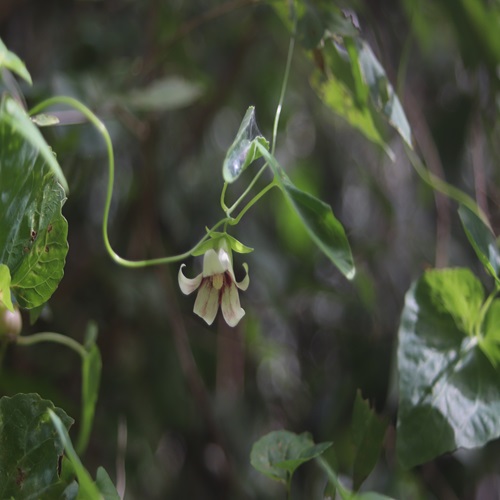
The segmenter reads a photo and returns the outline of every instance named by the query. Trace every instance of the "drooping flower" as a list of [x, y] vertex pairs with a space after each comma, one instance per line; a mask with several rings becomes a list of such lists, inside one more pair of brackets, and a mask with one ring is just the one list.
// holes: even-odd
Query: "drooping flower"
[[230, 251], [225, 241], [221, 240], [218, 250], [210, 248], [204, 253], [203, 268], [202, 273], [192, 279], [185, 277], [182, 271], [185, 264], [181, 265], [178, 275], [179, 286], [182, 292], [187, 295], [198, 289], [193, 311], [210, 325], [212, 324], [217, 314], [220, 305], [223, 316], [228, 325], [232, 327], [236, 326], [245, 313], [240, 304], [238, 289], [245, 291], [249, 284], [248, 268], [247, 264], [242, 264], [247, 274], [241, 282], [237, 282], [235, 278]]

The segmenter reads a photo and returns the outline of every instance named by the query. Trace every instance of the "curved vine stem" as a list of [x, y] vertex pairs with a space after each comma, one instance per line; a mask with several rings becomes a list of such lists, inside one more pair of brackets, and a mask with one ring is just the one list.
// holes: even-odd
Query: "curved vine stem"
[[115, 170], [113, 146], [108, 130], [101, 120], [88, 108], [76, 99], [66, 96], [58, 96], [47, 99], [30, 110], [29, 114], [34, 115], [51, 106], [58, 105], [65, 105], [77, 110], [95, 127], [105, 141], [108, 157], [108, 166], [109, 174], [102, 225], [102, 234], [105, 246], [107, 251], [113, 260], [124, 267], [133, 268], [139, 268], [176, 262], [187, 258], [205, 241], [210, 237], [211, 232], [215, 231], [220, 226], [228, 222], [229, 218], [222, 219], [209, 229], [206, 235], [201, 238], [196, 245], [186, 252], [177, 255], [153, 259], [135, 261], [126, 259], [120, 256], [112, 247], [109, 239], [108, 230], [108, 224], [114, 184], [114, 174]]
[[487, 217], [475, 201], [471, 197], [461, 190], [449, 184], [432, 173], [427, 169], [415, 152], [405, 145], [406, 152], [410, 162], [421, 179], [433, 189], [443, 194], [470, 209], [475, 214], [489, 227], [491, 227]]
[[80, 355], [83, 359], [87, 354], [85, 347], [70, 337], [58, 333], [50, 332], [43, 332], [25, 336], [17, 336], [12, 339], [17, 345], [28, 346], [43, 342], [51, 342], [63, 345], [71, 349]]

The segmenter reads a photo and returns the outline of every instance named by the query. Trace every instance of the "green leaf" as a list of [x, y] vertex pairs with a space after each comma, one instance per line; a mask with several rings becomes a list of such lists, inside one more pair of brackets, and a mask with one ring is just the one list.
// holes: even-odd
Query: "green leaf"
[[293, 19], [296, 15], [298, 40], [314, 62], [315, 68], [311, 76], [311, 85], [324, 104], [358, 130], [368, 139], [382, 148], [390, 158], [394, 160], [394, 154], [383, 138], [383, 131], [378, 119], [381, 115], [397, 131], [405, 142], [412, 148], [411, 129], [401, 104], [384, 70], [366, 41], [361, 38], [358, 29], [353, 25], [352, 20], [330, 2], [323, 0], [313, 2], [303, 1], [293, 4], [296, 9], [291, 15], [287, 4], [277, 3], [274, 8], [292, 33], [294, 29]]
[[8, 267], [4, 264], [0, 264], [0, 310], [2, 303], [9, 311], [13, 312], [14, 309], [11, 297], [10, 286], [11, 280], [10, 271]]
[[483, 325], [483, 334], [479, 342], [481, 349], [496, 369], [500, 366], [500, 299], [496, 299], [491, 304], [487, 311]]
[[371, 408], [368, 402], [362, 399], [361, 392], [358, 390], [355, 401], [351, 425], [352, 437], [355, 448], [355, 454], [353, 468], [353, 486], [354, 490], [358, 490], [361, 485], [371, 472], [376, 465], [382, 446], [387, 426], [387, 424], [383, 419], [379, 418]]
[[88, 351], [82, 361], [82, 408], [81, 425], [76, 448], [80, 454], [84, 452], [87, 446], [91, 431], [94, 417], [96, 403], [97, 403], [101, 374], [102, 364], [100, 352], [96, 344], [94, 343], [85, 349]]
[[491, 229], [478, 215], [468, 208], [461, 204], [458, 212], [466, 235], [476, 254], [485, 268], [495, 279], [499, 283], [498, 273], [500, 268], [500, 255], [496, 239]]
[[377, 111], [388, 120], [389, 124], [395, 129], [410, 148], [413, 148], [411, 133], [411, 129], [400, 101], [393, 89], [383, 68], [366, 41], [359, 38], [354, 40], [354, 45], [357, 52], [357, 62], [353, 57], [353, 65], [359, 64], [363, 81], [368, 88], [372, 103]]
[[54, 407], [51, 401], [43, 400], [38, 394], [18, 394], [12, 397], [1, 397], [0, 402], [0, 498], [4, 499], [13, 498], [22, 498], [26, 500], [36, 500], [49, 490], [58, 480], [58, 463], [63, 451], [63, 447], [50, 420], [49, 411], [58, 417], [61, 426], [65, 431], [72, 425], [73, 421], [63, 410]]
[[320, 455], [333, 444], [329, 442], [322, 443], [315, 445], [309, 433], [305, 433], [298, 435], [288, 431], [282, 430], [280, 431], [273, 431], [259, 439], [252, 447], [250, 458], [251, 463], [254, 468], [264, 474], [273, 479], [287, 483], [298, 466]]
[[97, 469], [96, 484], [99, 490], [102, 495], [104, 500], [120, 500], [120, 496], [119, 496], [117, 491], [107, 472], [102, 466]]
[[204, 92], [204, 87], [199, 83], [188, 80], [178, 76], [169, 76], [152, 82], [148, 87], [141, 89], [134, 90], [127, 95], [123, 97], [124, 103], [139, 111], [165, 111], [188, 106], [200, 98]]
[[461, 447], [469, 448], [481, 446], [500, 435], [500, 374], [490, 362], [481, 349], [478, 337], [473, 335], [480, 316], [479, 311], [483, 298], [482, 286], [468, 269], [428, 270], [411, 288], [407, 294], [399, 330], [398, 362], [400, 399], [397, 428], [397, 453], [403, 466], [409, 468]]
[[252, 105], [248, 109], [242, 121], [235, 139], [227, 152], [223, 165], [223, 175], [224, 181], [230, 183], [234, 182], [251, 163], [262, 156], [260, 149], [256, 146], [258, 144], [267, 150], [269, 149], [269, 143], [260, 133], [257, 126], [255, 116], [255, 109]]
[[314, 242], [348, 279], [352, 279], [356, 273], [350, 247], [343, 227], [333, 214], [331, 207], [327, 204], [313, 196], [298, 189], [288, 177], [274, 157], [263, 146], [258, 145], [262, 155], [271, 167], [276, 181], [287, 199], [300, 218], [309, 235]]
[[[16, 101], [9, 97], [3, 97], [0, 112], [0, 125], [4, 124], [11, 128], [10, 135], [18, 135], [22, 137], [31, 145], [33, 149], [38, 151], [41, 156], [48, 166], [53, 172], [59, 182], [67, 193], [69, 191], [66, 179], [60, 167], [52, 150], [47, 143], [36, 126]], [[6, 143], [0, 134], [0, 143]]]
[[17, 74], [27, 82], [31, 85], [32, 83], [31, 76], [27, 70], [25, 65], [17, 55], [9, 51], [1, 39], [0, 40], [0, 71], [2, 67], [4, 67]]
[[[6, 112], [5, 105], [12, 101], [6, 100], [0, 111], [0, 184], [2, 188], [2, 196], [0, 200], [0, 212], [3, 216], [0, 220], [0, 262], [8, 266], [11, 276], [11, 289], [21, 307], [30, 309], [41, 305], [48, 300], [56, 289], [62, 277], [68, 247], [67, 242], [67, 223], [60, 210], [65, 200], [64, 190], [56, 180], [39, 151], [12, 125], [13, 121], [5, 118], [10, 115]], [[30, 120], [26, 118], [32, 127]]]
[[53, 424], [53, 428], [55, 428], [63, 445], [67, 457], [74, 469], [79, 485], [79, 491], [78, 498], [82, 499], [93, 499], [98, 500], [103, 498], [88, 472], [84, 467], [74, 449], [66, 428], [57, 414], [50, 410], [48, 411]]
[[[311, 85], [325, 105], [348, 122], [353, 127], [359, 131], [368, 139], [382, 148], [390, 158], [394, 159], [394, 154], [384, 140], [378, 128], [371, 111], [367, 103], [360, 102], [356, 93], [356, 82], [354, 78], [350, 60], [346, 60], [344, 54], [339, 46], [335, 44], [333, 40], [326, 40], [322, 51], [316, 53], [316, 68], [311, 77]], [[358, 88], [366, 84], [358, 79]]]

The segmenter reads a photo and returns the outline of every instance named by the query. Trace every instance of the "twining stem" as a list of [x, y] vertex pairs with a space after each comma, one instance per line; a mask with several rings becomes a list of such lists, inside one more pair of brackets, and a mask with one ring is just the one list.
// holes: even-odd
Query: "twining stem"
[[254, 196], [240, 212], [237, 217], [228, 220], [228, 224], [235, 225], [239, 223], [241, 219], [248, 210], [261, 198], [272, 188], [278, 186], [278, 183], [274, 180], [266, 186], [258, 193]]
[[194, 247], [184, 253], [172, 256], [146, 260], [140, 260], [134, 261], [123, 258], [115, 252], [110, 243], [108, 233], [108, 224], [114, 184], [114, 173], [115, 169], [114, 160], [114, 155], [111, 138], [107, 129], [100, 119], [88, 108], [76, 99], [66, 96], [58, 96], [47, 99], [30, 110], [29, 114], [32, 115], [39, 113], [46, 108], [55, 105], [66, 105], [75, 109], [81, 113], [93, 124], [105, 141], [108, 157], [108, 164], [109, 176], [104, 209], [102, 227], [102, 234], [105, 246], [107, 251], [113, 260], [124, 267], [133, 268], [139, 268], [176, 262], [187, 258], [205, 241], [210, 237], [210, 233], [214, 231], [219, 227], [227, 222], [228, 218], [222, 219], [209, 229], [206, 235], [198, 241]]
[[221, 195], [221, 205], [227, 216], [229, 217], [231, 214], [248, 194], [249, 193], [268, 166], [266, 162], [257, 173], [252, 180], [245, 190], [238, 199], [234, 202], [232, 206], [228, 208], [224, 202], [224, 198], [225, 194], [228, 184], [229, 183], [225, 182]]
[[489, 220], [481, 209], [473, 199], [461, 190], [447, 183], [426, 169], [426, 168], [415, 152], [405, 145], [407, 155], [413, 167], [422, 180], [435, 190], [442, 193], [448, 197], [467, 207], [475, 214], [490, 228]]
[[87, 357], [87, 350], [79, 343], [73, 339], [62, 334], [51, 332], [42, 332], [26, 336], [17, 336], [12, 339], [17, 345], [24, 346], [28, 346], [43, 342], [51, 342], [63, 345], [73, 350], [83, 358]]

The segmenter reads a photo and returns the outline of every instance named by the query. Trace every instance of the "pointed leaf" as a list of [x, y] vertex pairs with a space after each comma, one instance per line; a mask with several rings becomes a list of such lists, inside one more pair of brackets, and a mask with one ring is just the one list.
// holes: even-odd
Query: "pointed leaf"
[[305, 228], [313, 241], [349, 280], [355, 276], [355, 269], [350, 247], [343, 227], [333, 214], [331, 207], [327, 204], [311, 195], [300, 190], [295, 186], [273, 156], [263, 147], [258, 145], [264, 159], [268, 162], [281, 189], [287, 199], [300, 218]]
[[61, 425], [65, 430], [71, 426], [74, 421], [62, 410], [53, 406], [52, 402], [42, 399], [38, 394], [18, 394], [12, 397], [1, 397], [0, 402], [0, 498], [5, 499], [10, 498], [37, 499], [44, 495], [58, 480], [58, 463], [63, 451], [63, 447], [53, 426], [50, 421], [49, 412], [57, 414]]
[[[18, 135], [22, 137], [31, 145], [33, 149], [37, 150], [66, 192], [68, 192], [68, 187], [67, 182], [61, 168], [58, 163], [54, 154], [36, 126], [16, 101], [8, 97], [4, 97], [2, 101], [0, 112], [0, 124], [4, 123], [12, 129], [11, 134]], [[0, 136], [0, 141], [3, 142], [3, 138]]]
[[283, 430], [271, 432], [261, 438], [253, 445], [250, 458], [252, 466], [259, 471], [271, 478], [280, 481], [287, 482], [298, 466], [322, 454], [322, 453], [333, 444], [328, 442], [315, 445], [309, 433], [305, 433], [298, 435], [288, 431]]
[[353, 57], [353, 64], [359, 64], [362, 77], [369, 90], [371, 101], [377, 111], [385, 117], [391, 126], [395, 129], [410, 148], [413, 148], [410, 126], [400, 101], [395, 92], [382, 66], [376, 57], [368, 43], [360, 38], [356, 38], [353, 45], [356, 49], [357, 55], [357, 62]]
[[17, 55], [7, 49], [7, 48], [0, 38], [0, 71], [2, 67], [4, 67], [17, 74], [27, 82], [31, 85], [32, 83], [31, 76], [27, 70], [25, 65]]
[[441, 454], [462, 447], [468, 448], [481, 446], [500, 435], [500, 421], [498, 417], [500, 410], [500, 372], [495, 369], [483, 352], [474, 333], [483, 299], [483, 290], [477, 278], [467, 269], [428, 270], [411, 288], [407, 294], [399, 331], [398, 363], [400, 400], [397, 427], [397, 453], [402, 464], [408, 468], [432, 459]]
[[103, 497], [103, 500], [120, 500], [120, 496], [119, 496], [117, 491], [107, 472], [102, 466], [97, 469], [96, 484], [99, 490]]
[[[65, 200], [64, 190], [57, 182], [39, 151], [13, 125], [3, 105], [0, 111], [0, 183], [2, 190], [0, 201], [0, 263], [8, 266], [11, 274], [11, 288], [20, 306], [29, 309], [39, 306], [48, 300], [56, 289], [62, 277], [67, 251], [67, 223], [60, 210]], [[26, 118], [31, 127], [35, 126]], [[7, 100], [3, 104], [11, 102]]]
[[360, 391], [358, 391], [355, 400], [351, 426], [352, 432], [352, 436], [355, 447], [355, 453], [353, 469], [353, 486], [354, 490], [358, 490], [361, 485], [371, 472], [376, 465], [382, 446], [387, 426], [387, 422], [377, 416], [375, 412], [371, 409], [368, 401], [363, 400]]
[[478, 257], [485, 268], [494, 278], [500, 285], [500, 281], [498, 274], [500, 267], [500, 254], [495, 236], [490, 228], [480, 217], [465, 206], [461, 205], [458, 212], [465, 232], [468, 239]]
[[394, 154], [384, 139], [378, 116], [382, 116], [400, 135], [405, 142], [412, 148], [411, 129], [401, 104], [384, 70], [366, 41], [362, 39], [353, 19], [328, 1], [291, 3], [295, 10], [292, 14], [288, 4], [277, 3], [273, 6], [291, 32], [296, 28], [292, 18], [297, 17], [297, 26], [298, 40], [314, 62], [315, 69], [311, 77], [311, 85], [325, 105], [362, 133], [365, 137], [382, 148], [390, 158], [394, 160]]
[[226, 182], [230, 183], [234, 182], [249, 165], [255, 160], [261, 157], [261, 153], [257, 145], [258, 144], [267, 150], [269, 149], [269, 143], [260, 133], [257, 126], [255, 116], [255, 109], [252, 105], [248, 109], [242, 121], [235, 139], [227, 152], [223, 165], [223, 177]]

